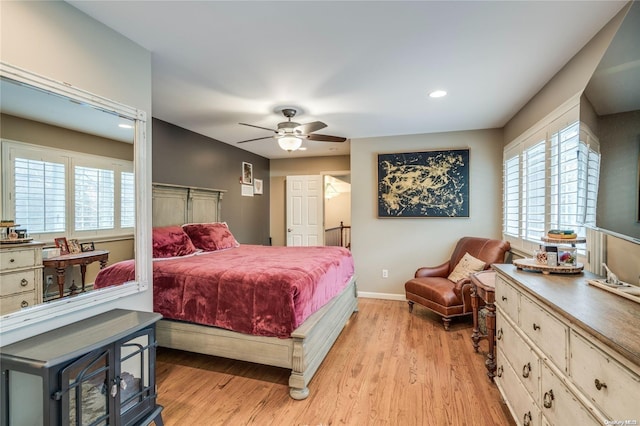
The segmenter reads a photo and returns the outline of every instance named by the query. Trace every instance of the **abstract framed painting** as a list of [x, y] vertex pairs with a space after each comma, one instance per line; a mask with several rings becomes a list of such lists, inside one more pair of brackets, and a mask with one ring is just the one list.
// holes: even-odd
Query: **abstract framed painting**
[[379, 218], [397, 218], [412, 217], [431, 218], [454, 217], [469, 217], [469, 164], [470, 150], [467, 148], [414, 152], [378, 154], [377, 205]]

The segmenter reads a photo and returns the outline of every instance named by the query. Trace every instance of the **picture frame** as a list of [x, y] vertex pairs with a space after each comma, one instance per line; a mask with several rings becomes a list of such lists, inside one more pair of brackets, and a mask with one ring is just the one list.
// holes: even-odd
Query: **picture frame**
[[76, 239], [71, 239], [69, 240], [68, 241], [68, 249], [70, 254], [77, 254], [81, 253], [81, 249], [79, 241]]
[[60, 255], [66, 255], [70, 253], [68, 243], [66, 237], [60, 237], [54, 239], [55, 246], [60, 249]]
[[241, 184], [241, 196], [248, 196], [253, 197], [254, 195], [254, 186], [252, 185]]
[[88, 252], [95, 251], [95, 247], [93, 242], [89, 242], [85, 243], [81, 243], [80, 246], [81, 252]]
[[377, 200], [378, 218], [402, 218], [406, 217], [439, 218], [469, 217], [469, 168], [470, 149], [448, 149], [427, 151], [378, 154]]
[[261, 179], [254, 179], [254, 194], [261, 195], [263, 194], [263, 180]]
[[251, 185], [253, 185], [253, 167], [251, 163], [246, 162], [242, 162], [242, 184]]

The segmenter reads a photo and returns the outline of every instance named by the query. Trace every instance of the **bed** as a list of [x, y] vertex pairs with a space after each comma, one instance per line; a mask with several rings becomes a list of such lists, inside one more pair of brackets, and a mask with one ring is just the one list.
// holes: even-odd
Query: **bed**
[[[164, 241], [154, 235], [154, 309], [165, 317], [157, 324], [157, 337], [159, 346], [291, 369], [289, 384], [290, 397], [303, 400], [309, 395], [308, 384], [351, 316], [357, 309], [356, 281], [350, 251], [340, 247], [271, 247], [239, 244], [220, 222], [221, 201], [225, 191], [209, 189], [153, 184], [153, 217], [154, 233], [171, 231], [177, 235], [183, 228], [191, 241], [173, 244], [173, 238], [183, 238], [172, 234], [168, 252], [158, 254], [157, 240]], [[104, 269], [96, 279], [96, 288], [133, 278], [133, 261], [124, 261]], [[212, 243], [207, 239], [213, 225], [218, 227], [224, 238], [217, 238], [217, 250], [206, 250]], [[181, 249], [193, 241], [195, 246]]]

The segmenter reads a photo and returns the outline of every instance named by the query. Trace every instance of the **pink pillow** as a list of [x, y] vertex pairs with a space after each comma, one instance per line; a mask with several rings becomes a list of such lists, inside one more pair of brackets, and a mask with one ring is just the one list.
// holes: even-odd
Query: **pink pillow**
[[167, 227], [163, 227], [153, 228], [153, 258], [161, 258], [181, 256], [191, 254], [197, 251], [197, 249], [184, 231], [180, 226], [169, 226]]
[[192, 241], [195, 247], [207, 251], [212, 251], [236, 247], [240, 245], [234, 237], [226, 223], [217, 222], [215, 223], [210, 223], [188, 224], [183, 225], [183, 229]]

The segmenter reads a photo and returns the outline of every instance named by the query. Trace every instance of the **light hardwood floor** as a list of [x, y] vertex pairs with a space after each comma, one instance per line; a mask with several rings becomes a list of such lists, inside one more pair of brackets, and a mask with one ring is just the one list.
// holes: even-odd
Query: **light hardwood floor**
[[287, 382], [290, 373], [283, 369], [162, 348], [158, 348], [157, 371], [159, 403], [164, 406], [163, 417], [166, 426], [199, 425], [490, 425], [514, 425], [495, 385], [487, 379], [484, 363], [487, 347], [485, 342], [481, 342], [480, 353], [474, 353], [470, 337], [473, 328], [469, 319], [454, 320], [449, 332], [444, 331], [439, 317], [416, 305], [413, 314], [409, 314], [406, 302], [369, 299], [359, 299], [359, 310], [352, 317], [309, 385], [310, 395], [305, 401], [295, 401], [289, 397]]

